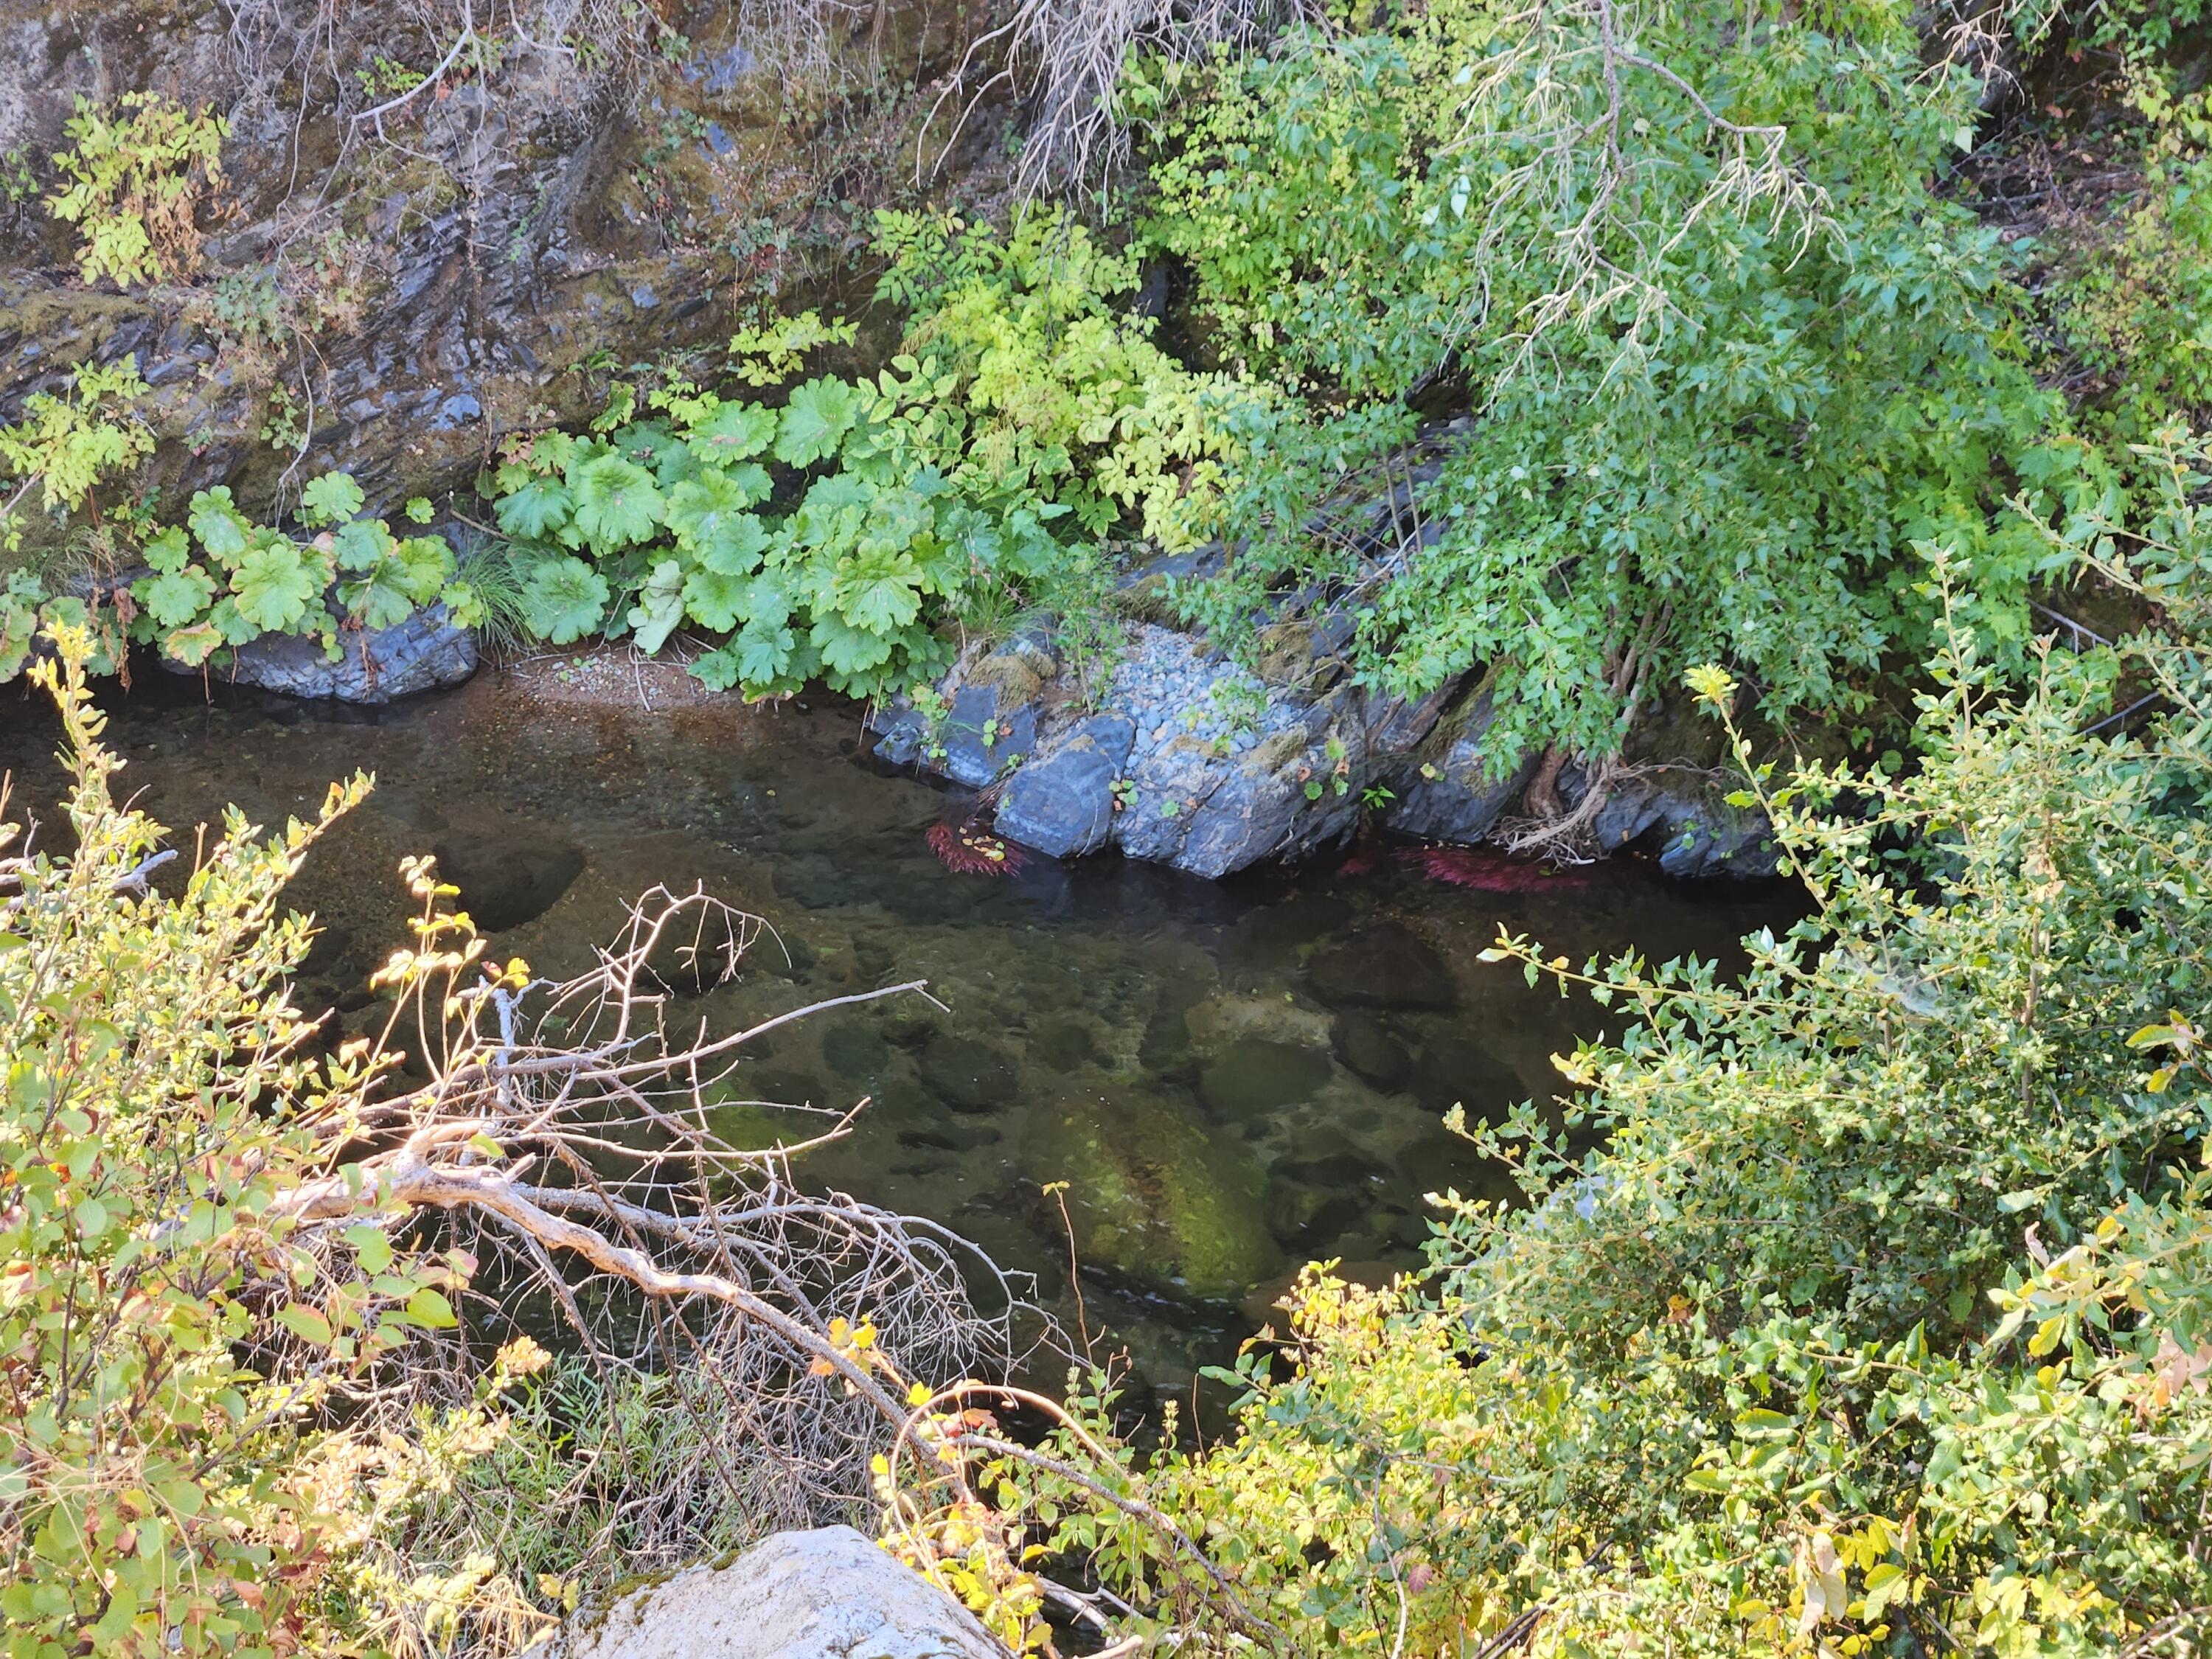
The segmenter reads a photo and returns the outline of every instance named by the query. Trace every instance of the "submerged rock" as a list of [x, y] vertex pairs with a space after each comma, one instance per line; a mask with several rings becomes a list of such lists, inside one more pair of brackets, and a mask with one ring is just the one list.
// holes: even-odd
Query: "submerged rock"
[[529, 1650], [528, 1659], [1006, 1659], [1006, 1652], [955, 1600], [849, 1527], [775, 1534], [721, 1566], [696, 1565], [634, 1590], [606, 1608], [580, 1611], [556, 1636]]
[[948, 1032], [933, 1036], [923, 1051], [919, 1070], [921, 1082], [937, 1097], [956, 1111], [978, 1113], [1000, 1111], [1012, 1103], [1019, 1084], [1016, 1063], [1005, 1052], [978, 1039]]
[[1337, 1058], [1349, 1071], [1384, 1092], [1394, 1092], [1404, 1087], [1414, 1074], [1414, 1062], [1409, 1049], [1379, 1020], [1364, 1012], [1350, 1012], [1340, 1016], [1334, 1026], [1334, 1048]]
[[1326, 1054], [1299, 1045], [1257, 1038], [1245, 1038], [1228, 1044], [1205, 1064], [1200, 1073], [1200, 1093], [1207, 1108], [1227, 1117], [1241, 1120], [1268, 1114], [1310, 1097], [1329, 1078], [1332, 1069]]
[[586, 866], [584, 851], [566, 839], [526, 824], [504, 825], [470, 840], [441, 839], [432, 846], [441, 877], [459, 889], [459, 902], [482, 932], [499, 933], [542, 917], [566, 894]]
[[[334, 663], [314, 636], [266, 635], [236, 648], [229, 665], [206, 671], [216, 677], [298, 697], [374, 705], [465, 681], [476, 671], [479, 654], [473, 633], [452, 623], [441, 604], [419, 609], [393, 627], [341, 634], [341, 656]], [[162, 665], [173, 673], [198, 676], [202, 669], [165, 659]]]
[[1263, 1204], [1265, 1174], [1238, 1145], [1217, 1139], [1188, 1108], [1126, 1090], [1104, 1087], [1093, 1095], [1071, 1096], [1061, 1110], [1044, 1115], [1025, 1167], [1040, 1183], [1064, 1180], [1078, 1257], [1086, 1266], [1127, 1279], [1212, 1301], [1233, 1302], [1274, 1270], [1277, 1258]]
[[1437, 1036], [1425, 1045], [1408, 1086], [1427, 1109], [1440, 1115], [1455, 1105], [1463, 1105], [1471, 1117], [1479, 1121], [1495, 1121], [1531, 1093], [1518, 1074], [1475, 1042], [1452, 1036]]
[[1445, 1009], [1456, 1003], [1456, 991], [1447, 967], [1432, 948], [1400, 922], [1386, 922], [1362, 930], [1346, 941], [1316, 954], [1309, 966], [1309, 977], [1315, 994], [1331, 1005], [1388, 1008]]
[[1329, 1023], [1328, 1014], [1285, 997], [1223, 992], [1190, 1006], [1182, 1017], [1190, 1042], [1208, 1052], [1244, 1039], [1256, 1038], [1316, 1049], [1328, 1045]]

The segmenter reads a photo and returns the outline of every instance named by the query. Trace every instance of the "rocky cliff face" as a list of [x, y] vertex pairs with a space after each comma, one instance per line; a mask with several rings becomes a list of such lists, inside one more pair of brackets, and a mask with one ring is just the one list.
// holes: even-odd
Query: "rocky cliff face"
[[[351, 471], [378, 507], [466, 480], [509, 431], [596, 413], [607, 368], [710, 360], [756, 306], [795, 291], [831, 293], [874, 208], [912, 191], [926, 116], [974, 27], [961, 0], [891, 0], [866, 9], [826, 9], [817, 29], [769, 4], [523, 0], [499, 11], [471, 0], [372, 0], [336, 8], [304, 0], [72, 0], [38, 8], [0, 3], [0, 154], [28, 168], [28, 185], [0, 193], [0, 419], [81, 362], [132, 356], [156, 390], [157, 474], [168, 494], [226, 482], [258, 510], [324, 468]], [[43, 210], [75, 100], [147, 89], [228, 118], [222, 186], [198, 206], [199, 262], [167, 282], [125, 290], [80, 279], [74, 230]]]

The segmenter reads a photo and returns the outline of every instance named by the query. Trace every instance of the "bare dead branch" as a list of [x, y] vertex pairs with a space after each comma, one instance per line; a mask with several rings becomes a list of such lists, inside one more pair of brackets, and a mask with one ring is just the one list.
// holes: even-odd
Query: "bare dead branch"
[[[1024, 197], [1097, 183], [1127, 163], [1130, 140], [1119, 96], [1121, 79], [1132, 55], [1157, 55], [1178, 62], [1198, 62], [1218, 45], [1249, 46], [1291, 21], [1323, 21], [1322, 9], [1311, 0], [1017, 0], [1006, 21], [972, 42], [957, 72], [932, 112], [932, 121], [949, 100], [958, 98], [958, 112], [934, 163], [940, 166], [981, 99], [994, 87], [1011, 84], [1029, 106], [1029, 125], [1018, 167], [1017, 187]], [[991, 73], [978, 83], [970, 74], [983, 66]]]
[[791, 1165], [798, 1152], [848, 1133], [855, 1111], [809, 1115], [804, 1131], [767, 1148], [732, 1146], [715, 1127], [719, 1109], [757, 1096], [744, 1076], [746, 1042], [812, 1012], [926, 992], [920, 981], [834, 999], [723, 1034], [678, 1018], [671, 984], [710, 986], [736, 971], [768, 930], [698, 889], [646, 894], [591, 971], [557, 983], [489, 967], [474, 941], [445, 918], [424, 866], [418, 952], [384, 976], [401, 990], [381, 1046], [411, 1022], [416, 1057], [431, 1074], [327, 1124], [332, 1160], [321, 1173], [281, 1193], [273, 1208], [310, 1247], [339, 1259], [349, 1227], [441, 1225], [477, 1255], [487, 1319], [530, 1327], [535, 1308], [551, 1312], [605, 1373], [653, 1380], [690, 1423], [664, 1488], [624, 1492], [625, 1532], [656, 1540], [628, 1570], [678, 1564], [696, 1548], [707, 1519], [736, 1502], [766, 1526], [865, 1519], [870, 1455], [890, 1443], [911, 1416], [903, 1378], [1002, 1374], [1018, 1361], [1029, 1290], [939, 1224], [796, 1184]]

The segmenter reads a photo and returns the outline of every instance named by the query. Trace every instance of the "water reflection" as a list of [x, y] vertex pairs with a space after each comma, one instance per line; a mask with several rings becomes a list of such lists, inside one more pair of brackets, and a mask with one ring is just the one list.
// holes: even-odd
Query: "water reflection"
[[[1786, 888], [1676, 885], [1631, 862], [1524, 893], [1462, 890], [1386, 859], [1363, 874], [1322, 867], [1261, 872], [1215, 884], [1109, 859], [1063, 866], [1040, 860], [1000, 880], [948, 872], [924, 842], [945, 805], [937, 789], [867, 762], [854, 709], [828, 699], [760, 711], [720, 706], [657, 712], [536, 702], [489, 672], [459, 692], [373, 713], [301, 705], [142, 678], [109, 700], [123, 781], [182, 842], [233, 800], [264, 824], [313, 808], [330, 780], [360, 768], [379, 777], [371, 801], [312, 856], [295, 894], [327, 929], [302, 974], [307, 1000], [338, 1008], [349, 1033], [380, 1018], [366, 976], [404, 933], [399, 857], [432, 849], [501, 954], [524, 954], [543, 973], [577, 971], [619, 927], [626, 899], [655, 883], [707, 888], [766, 919], [773, 930], [728, 984], [672, 985], [683, 1017], [723, 1029], [811, 1000], [919, 977], [944, 1007], [908, 997], [808, 1020], [763, 1042], [750, 1064], [751, 1096], [837, 1108], [871, 1100], [851, 1138], [812, 1157], [811, 1179], [953, 1224], [1063, 1298], [1072, 1229], [1091, 1317], [1130, 1343], [1148, 1380], [1174, 1391], [1264, 1317], [1267, 1299], [1300, 1261], [1328, 1255], [1380, 1269], [1412, 1263], [1426, 1231], [1426, 1191], [1498, 1191], [1498, 1183], [1438, 1121], [1455, 1101], [1477, 1116], [1553, 1087], [1549, 1056], [1596, 1025], [1600, 1012], [1475, 960], [1502, 922], [1574, 957], [1632, 945], [1655, 956], [1731, 954], [1738, 934], [1794, 913]], [[16, 772], [18, 802], [50, 814], [58, 786], [51, 717], [10, 686], [0, 692], [0, 765]], [[774, 1133], [755, 1108], [731, 1107], [732, 1134]]]

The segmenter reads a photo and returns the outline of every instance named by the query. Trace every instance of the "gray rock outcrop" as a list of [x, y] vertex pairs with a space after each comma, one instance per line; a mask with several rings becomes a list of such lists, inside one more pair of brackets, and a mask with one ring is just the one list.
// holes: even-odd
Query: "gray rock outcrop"
[[[332, 662], [316, 636], [268, 634], [236, 648], [230, 664], [207, 671], [217, 678], [298, 697], [374, 705], [466, 680], [475, 671], [479, 657], [474, 634], [453, 623], [441, 604], [418, 610], [391, 628], [342, 634], [340, 658]], [[164, 667], [177, 674], [198, 675], [201, 669], [164, 659]]]
[[605, 1609], [580, 1612], [550, 1641], [531, 1650], [528, 1659], [1006, 1659], [1006, 1653], [958, 1603], [849, 1527], [775, 1534], [722, 1566], [696, 1565], [632, 1592]]
[[[1121, 660], [1094, 696], [1084, 696], [1046, 637], [1031, 629], [945, 679], [936, 719], [915, 707], [895, 707], [878, 719], [878, 757], [995, 793], [995, 831], [1051, 857], [1080, 856], [1117, 845], [1125, 854], [1213, 879], [1268, 859], [1298, 857], [1351, 836], [1374, 795], [1376, 817], [1388, 829], [1439, 842], [1480, 843], [1516, 807], [1538, 767], [1533, 754], [1502, 775], [1491, 769], [1497, 710], [1492, 678], [1464, 675], [1413, 701], [1387, 696], [1347, 678], [1341, 658], [1352, 630], [1340, 617], [1262, 628], [1252, 669], [1231, 661], [1192, 635], [1153, 621], [1131, 621]], [[1776, 860], [1763, 816], [1729, 805], [1716, 732], [1664, 706], [1632, 737], [1626, 768], [1609, 778], [1587, 837], [1605, 852], [1642, 842], [1674, 876], [1771, 875]], [[1571, 764], [1559, 780], [1563, 800], [1578, 805], [1592, 783]]]
[[1121, 715], [1103, 714], [1082, 720], [1052, 757], [1018, 770], [1002, 795], [996, 822], [1002, 834], [1054, 858], [1098, 852], [1110, 842], [1117, 802], [1114, 788], [1125, 772], [1135, 737], [1134, 723]]
[[1396, 797], [1388, 816], [1392, 827], [1403, 832], [1453, 842], [1474, 843], [1486, 836], [1520, 795], [1536, 769], [1538, 757], [1531, 754], [1503, 777], [1492, 775], [1487, 739], [1495, 715], [1492, 684], [1486, 677], [1469, 689], [1437, 721], [1428, 738], [1391, 769], [1386, 782]]

